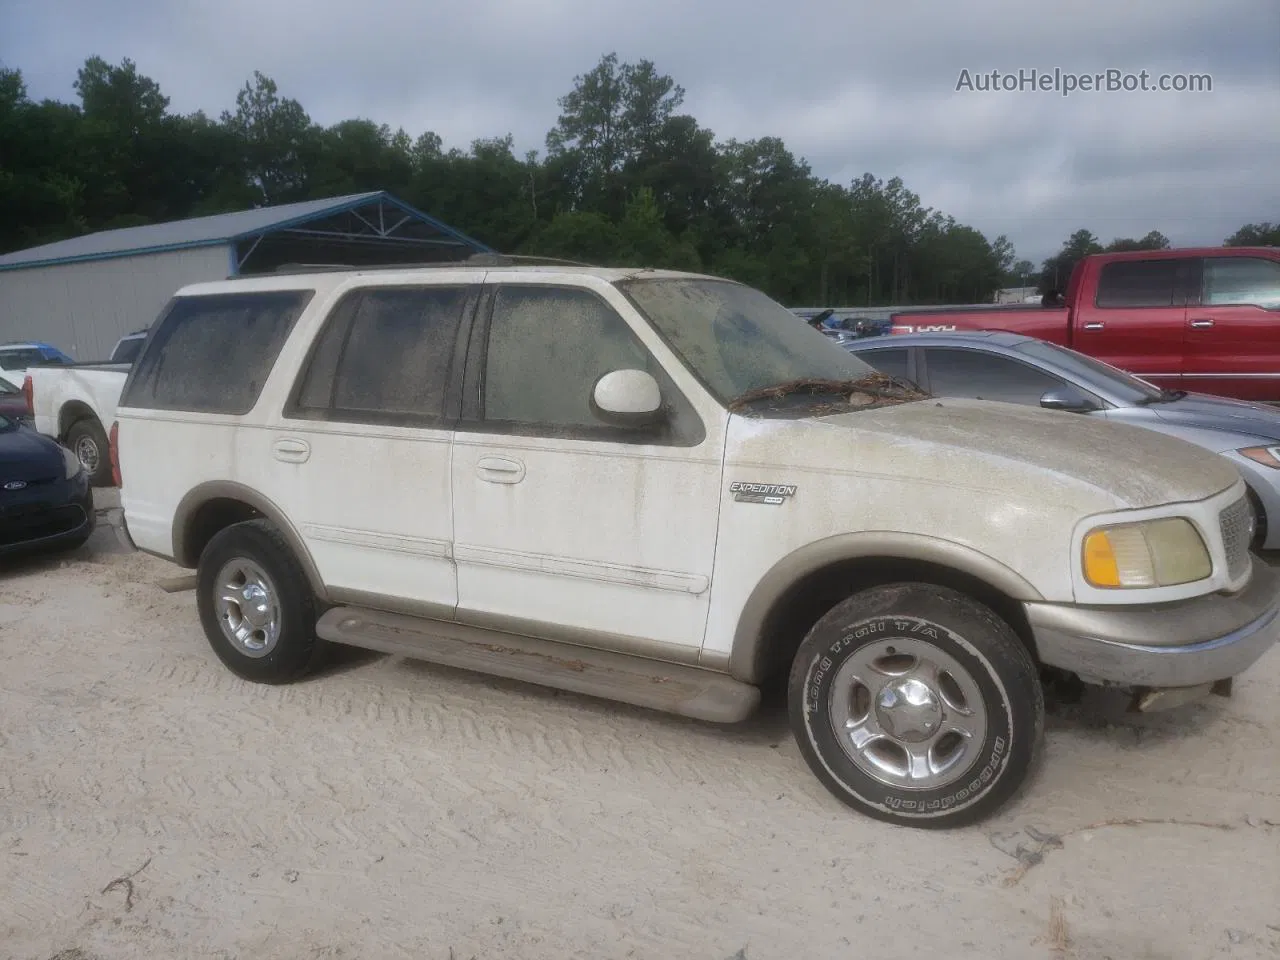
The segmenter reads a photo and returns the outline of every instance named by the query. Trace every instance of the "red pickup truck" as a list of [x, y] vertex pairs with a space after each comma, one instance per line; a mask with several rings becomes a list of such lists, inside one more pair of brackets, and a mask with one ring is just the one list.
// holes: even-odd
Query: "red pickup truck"
[[893, 313], [891, 333], [961, 330], [999, 330], [1033, 336], [1078, 350], [1142, 377], [1158, 386], [1248, 400], [1280, 401], [1280, 247], [1223, 247], [1130, 252], [1091, 255], [1078, 262], [1070, 279], [1062, 306], [996, 306], [986, 309], [940, 307]]

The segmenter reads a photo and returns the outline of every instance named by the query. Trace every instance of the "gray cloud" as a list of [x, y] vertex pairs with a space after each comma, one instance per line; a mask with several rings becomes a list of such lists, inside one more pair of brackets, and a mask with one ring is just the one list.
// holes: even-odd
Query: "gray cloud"
[[[1007, 233], [1022, 255], [1038, 260], [1052, 252], [1071, 230], [1087, 226], [1103, 239], [1160, 229], [1179, 244], [1216, 243], [1245, 221], [1280, 218], [1280, 6], [1273, 0], [1075, 0], [1048, 8], [1007, 0], [899, 0], [891, 4], [804, 0], [783, 4], [749, 0], [479, 0], [466, 5], [390, 0], [265, 4], [255, 0], [119, 0], [109, 5], [89, 0], [0, 3], [0, 60], [22, 67], [33, 95], [70, 99], [75, 70], [86, 56], [131, 57], [170, 94], [175, 110], [220, 112], [255, 68], [271, 76], [321, 123], [361, 115], [418, 133], [432, 128], [453, 145], [511, 132], [519, 150], [538, 148], [557, 114], [556, 99], [607, 50], [627, 60], [649, 57], [687, 89], [686, 108], [722, 138], [779, 135], [821, 175], [844, 183], [865, 171], [902, 178], [925, 202], [991, 234]], [[1106, 70], [1213, 74], [1213, 93], [957, 93], [959, 71], [1055, 69], [1082, 73]]]

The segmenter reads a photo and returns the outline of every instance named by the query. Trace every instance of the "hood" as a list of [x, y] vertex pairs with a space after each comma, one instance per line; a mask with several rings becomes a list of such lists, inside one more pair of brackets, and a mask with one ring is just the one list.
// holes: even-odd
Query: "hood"
[[0, 486], [11, 480], [32, 481], [50, 479], [60, 479], [64, 476], [65, 464], [61, 447], [54, 441], [25, 426], [11, 428], [0, 428]]
[[[799, 438], [786, 442], [787, 451], [771, 450], [770, 456], [787, 456], [796, 467], [827, 467], [988, 493], [1008, 500], [1050, 502], [1092, 512], [1140, 508], [1207, 498], [1239, 482], [1239, 474], [1229, 462], [1200, 448], [1149, 429], [1011, 404], [967, 399], [931, 400], [790, 423], [807, 425], [814, 431], [829, 431], [832, 438], [816, 445]], [[835, 454], [841, 446], [848, 452], [844, 459]]]
[[1154, 404], [1147, 408], [1162, 421], [1173, 425], [1215, 430], [1223, 430], [1268, 440], [1280, 440], [1280, 409], [1268, 405], [1197, 394], [1191, 394], [1181, 399], [1170, 403]]

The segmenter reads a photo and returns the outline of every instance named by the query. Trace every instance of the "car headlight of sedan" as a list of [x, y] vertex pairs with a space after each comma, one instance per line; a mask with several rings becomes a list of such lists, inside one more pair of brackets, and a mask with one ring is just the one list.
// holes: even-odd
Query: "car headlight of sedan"
[[1237, 453], [1261, 465], [1280, 470], [1280, 445], [1264, 445], [1237, 449]]
[[70, 479], [76, 476], [83, 469], [82, 465], [77, 456], [73, 451], [64, 447], [61, 451], [63, 456], [65, 468], [65, 478]]
[[1198, 531], [1190, 521], [1180, 516], [1141, 522], [1101, 526], [1089, 531], [1083, 542], [1082, 568], [1086, 581], [1097, 588], [1148, 588], [1173, 586], [1207, 578], [1212, 573], [1212, 561], [1208, 550]]

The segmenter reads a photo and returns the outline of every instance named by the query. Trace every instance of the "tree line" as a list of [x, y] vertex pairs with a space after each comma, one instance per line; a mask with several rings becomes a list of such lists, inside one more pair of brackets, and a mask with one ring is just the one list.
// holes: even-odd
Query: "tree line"
[[[1076, 232], [1041, 268], [1017, 257], [1006, 236], [988, 237], [923, 203], [900, 179], [865, 174], [846, 185], [820, 178], [777, 137], [721, 140], [682, 109], [685, 91], [647, 59], [625, 64], [611, 53], [574, 81], [542, 151], [517, 156], [511, 135], [474, 141], [467, 149], [449, 148], [435, 132], [412, 135], [366, 119], [350, 119], [325, 127], [313, 122], [299, 101], [282, 96], [275, 82], [257, 71], [220, 117], [170, 112], [168, 97], [127, 58], [117, 65], [90, 57], [76, 75], [77, 103], [30, 99], [20, 71], [0, 65], [0, 253], [90, 232], [370, 190], [384, 190], [504, 252], [705, 271], [752, 283], [787, 304], [865, 305], [988, 301], [1001, 286], [1062, 287], [1073, 260], [1097, 250], [1167, 247], [1169, 241], [1156, 231], [1139, 240], [1117, 239], [1105, 249], [1087, 229]], [[1227, 243], [1280, 243], [1280, 222], [1245, 225]]]

